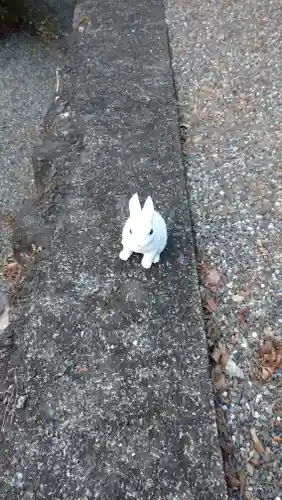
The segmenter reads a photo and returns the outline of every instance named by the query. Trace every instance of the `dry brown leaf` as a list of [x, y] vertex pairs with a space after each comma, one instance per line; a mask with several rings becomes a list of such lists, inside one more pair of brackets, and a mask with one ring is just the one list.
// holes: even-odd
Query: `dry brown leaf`
[[248, 308], [244, 307], [238, 310], [239, 316], [239, 320], [242, 327], [246, 327], [247, 320], [247, 316], [249, 312]]
[[281, 436], [273, 435], [272, 438], [275, 442], [282, 443], [282, 438]]
[[216, 287], [217, 287], [221, 279], [221, 277], [218, 271], [214, 268], [208, 271], [206, 277], [207, 286], [215, 288]]
[[205, 298], [204, 301], [204, 307], [207, 311], [212, 313], [213, 312], [217, 309], [217, 305], [215, 299], [211, 297], [209, 298]]
[[258, 367], [254, 369], [254, 373], [256, 377], [262, 380], [266, 381], [270, 379], [277, 368], [281, 365], [282, 361], [282, 345], [281, 340], [276, 338], [273, 336], [268, 336], [264, 339], [263, 343], [256, 352], [255, 357], [256, 355]]
[[223, 353], [222, 349], [219, 347], [215, 347], [215, 348], [212, 353], [211, 355], [212, 359], [216, 362], [214, 363], [219, 363], [221, 357]]
[[203, 260], [197, 260], [197, 269], [199, 274], [203, 275], [207, 273], [208, 271], [208, 267], [205, 261]]
[[[261, 347], [261, 353], [262, 357], [264, 357], [268, 358], [271, 354], [274, 349], [275, 351], [274, 346], [273, 339], [271, 338], [266, 338], [264, 341], [262, 346]], [[275, 355], [276, 357], [276, 354]]]
[[272, 376], [275, 370], [275, 368], [273, 367], [263, 367], [261, 370], [260, 375], [262, 379], [263, 380], [265, 381], [270, 379]]
[[218, 364], [221, 362], [221, 358], [226, 355], [227, 351], [226, 347], [223, 343], [219, 342], [217, 346], [213, 349], [213, 351], [211, 355], [212, 359]]
[[23, 270], [21, 265], [10, 255], [5, 259], [3, 269], [3, 275], [7, 282], [7, 284], [10, 289], [14, 289], [21, 281], [22, 277], [22, 272]]
[[270, 366], [276, 368], [281, 364], [282, 358], [282, 345], [280, 341], [274, 337], [269, 337], [264, 340], [263, 344], [260, 349], [260, 356], [262, 360], [262, 361], [266, 366]]
[[208, 319], [206, 324], [207, 336], [210, 337], [211, 337], [213, 330], [213, 321], [210, 319]]
[[219, 366], [217, 365], [215, 365], [212, 369], [212, 381], [215, 389], [218, 391], [224, 390], [226, 387], [226, 381], [225, 377], [222, 372]]
[[222, 355], [220, 360], [222, 368], [223, 367], [225, 367], [225, 365], [226, 365], [229, 358], [229, 354], [226, 350]]
[[234, 476], [228, 475], [226, 479], [227, 479], [227, 483], [229, 487], [233, 489], [237, 489], [241, 488], [241, 480]]
[[265, 451], [263, 446], [257, 435], [255, 428], [251, 428], [250, 432], [254, 447], [255, 450], [259, 453], [264, 453]]
[[228, 441], [227, 442], [224, 438], [220, 438], [219, 441], [220, 448], [221, 448], [223, 452], [227, 455], [233, 455], [234, 453], [234, 446], [232, 442]]

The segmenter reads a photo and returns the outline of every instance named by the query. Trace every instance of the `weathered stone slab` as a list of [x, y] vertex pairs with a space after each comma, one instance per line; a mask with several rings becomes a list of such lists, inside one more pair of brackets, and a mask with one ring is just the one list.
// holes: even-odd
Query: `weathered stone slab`
[[[60, 95], [55, 101], [45, 127], [45, 142], [34, 154], [35, 179], [39, 194], [37, 209], [48, 229], [44, 237], [42, 260], [34, 267], [26, 284], [28, 300], [23, 303], [20, 318], [7, 330], [14, 334], [15, 349], [1, 357], [1, 384], [4, 392], [9, 387], [9, 407], [3, 405], [1, 472], [3, 498], [102, 499], [217, 500], [227, 498], [217, 440], [204, 332], [202, 323], [186, 187], [180, 148], [175, 101], [163, 13], [157, 1], [114, 2], [104, 1], [81, 3], [75, 12], [74, 27], [87, 15], [83, 31], [74, 33], [66, 69], [60, 82]], [[159, 265], [148, 271], [142, 270], [138, 256], [125, 263], [119, 261], [121, 230], [126, 216], [128, 199], [136, 190], [143, 199], [150, 193], [168, 223], [170, 238], [168, 248]], [[23, 408], [17, 399], [22, 396], [27, 396]], [[45, 148], [50, 140], [54, 146]]]

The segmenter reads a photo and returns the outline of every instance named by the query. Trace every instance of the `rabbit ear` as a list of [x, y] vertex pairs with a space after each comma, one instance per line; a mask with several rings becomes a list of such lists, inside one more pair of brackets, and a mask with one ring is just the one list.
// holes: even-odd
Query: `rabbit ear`
[[142, 210], [142, 214], [144, 214], [145, 218], [149, 220], [151, 220], [153, 217], [154, 211], [154, 207], [153, 202], [151, 197], [149, 196], [146, 200], [144, 206]]
[[138, 195], [136, 192], [131, 198], [129, 202], [129, 208], [130, 216], [133, 217], [137, 215], [140, 215], [141, 211], [141, 207]]

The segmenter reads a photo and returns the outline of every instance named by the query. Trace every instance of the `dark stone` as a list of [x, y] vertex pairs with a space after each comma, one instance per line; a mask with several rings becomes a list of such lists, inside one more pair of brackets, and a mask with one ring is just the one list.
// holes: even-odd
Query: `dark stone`
[[46, 38], [57, 36], [71, 31], [73, 13], [76, 0], [0, 0], [0, 35], [5, 34], [5, 30], [10, 28], [15, 30], [22, 29], [28, 29], [35, 33], [40, 33]]
[[[6, 499], [39, 498], [119, 500], [124, 499], [217, 500], [227, 498], [216, 431], [211, 388], [195, 266], [194, 252], [179, 137], [175, 102], [164, 17], [159, 2], [150, 0], [120, 1], [81, 2], [75, 13], [74, 28], [87, 15], [83, 28], [72, 35], [59, 98], [55, 100], [42, 147], [35, 152], [33, 160], [38, 192], [37, 206], [42, 228], [48, 227], [49, 242], [47, 255], [31, 270], [26, 282], [29, 295], [29, 308], [24, 302], [23, 313], [7, 330], [13, 331], [16, 346], [11, 353], [1, 353], [1, 387], [17, 384], [18, 394], [29, 394], [24, 410], [5, 417], [1, 458], [2, 493]], [[160, 264], [145, 272], [137, 255], [126, 264], [119, 260], [122, 226], [126, 216], [128, 200], [136, 190], [143, 198], [151, 193], [156, 205], [168, 222], [170, 242]], [[66, 98], [68, 94], [67, 111], [59, 112]], [[37, 220], [33, 227], [37, 235]]]

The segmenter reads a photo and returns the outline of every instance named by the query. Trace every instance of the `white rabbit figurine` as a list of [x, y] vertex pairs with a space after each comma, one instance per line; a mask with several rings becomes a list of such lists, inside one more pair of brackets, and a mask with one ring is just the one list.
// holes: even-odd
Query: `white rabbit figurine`
[[162, 216], [154, 210], [154, 206], [151, 197], [148, 197], [142, 210], [139, 199], [137, 192], [132, 197], [129, 202], [129, 209], [130, 215], [125, 224], [122, 233], [122, 243], [123, 249], [118, 256], [125, 261], [129, 259], [133, 252], [143, 254], [141, 265], [146, 269], [150, 268], [153, 263], [158, 263], [160, 259], [160, 255], [167, 243], [167, 231], [166, 224]]

